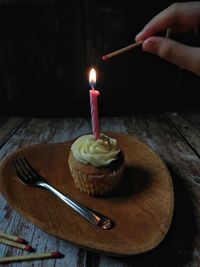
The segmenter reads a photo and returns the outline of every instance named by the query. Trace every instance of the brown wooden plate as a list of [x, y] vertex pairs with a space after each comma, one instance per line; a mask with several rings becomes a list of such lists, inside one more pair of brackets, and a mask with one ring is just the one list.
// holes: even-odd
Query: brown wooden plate
[[[173, 187], [171, 177], [164, 163], [154, 152], [141, 142], [130, 136], [118, 133], [108, 132], [107, 135], [117, 139], [120, 149], [125, 153], [125, 171], [122, 184], [113, 193], [106, 197], [92, 197], [80, 192], [75, 186], [68, 165], [68, 157], [72, 141], [61, 143], [32, 145], [18, 150], [6, 158], [1, 164], [0, 189], [3, 195], [11, 206], [37, 226], [46, 232], [83, 247], [101, 252], [118, 256], [128, 256], [137, 254], [151, 250], [163, 240], [170, 226], [172, 218], [174, 204]], [[43, 189], [30, 187], [25, 185], [18, 181], [11, 164], [11, 160], [19, 155], [23, 155], [29, 160], [39, 173], [45, 177], [52, 185], [75, 200], [90, 208], [100, 212], [112, 218], [115, 222], [115, 227], [109, 230], [102, 230], [97, 228], [89, 223], [52, 194]]]

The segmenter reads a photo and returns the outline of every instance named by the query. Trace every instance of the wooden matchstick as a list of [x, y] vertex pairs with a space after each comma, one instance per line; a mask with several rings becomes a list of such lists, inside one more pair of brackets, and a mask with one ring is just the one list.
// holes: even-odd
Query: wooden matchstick
[[23, 244], [9, 240], [8, 239], [0, 238], [0, 243], [1, 243], [12, 246], [18, 248], [31, 252], [29, 251], [33, 251], [33, 248], [29, 245]]
[[17, 262], [21, 261], [36, 260], [42, 259], [55, 258], [61, 258], [63, 255], [59, 252], [57, 251], [55, 252], [40, 253], [36, 254], [23, 255], [17, 256], [12, 256], [4, 257], [0, 258], [0, 263]]
[[137, 42], [128, 46], [113, 52], [103, 56], [102, 59], [105, 60], [109, 59], [110, 58], [118, 55], [125, 52], [126, 51], [130, 50], [138, 46], [142, 45], [143, 41], [138, 41], [140, 42]]
[[26, 243], [26, 241], [22, 238], [12, 235], [1, 232], [0, 233], [0, 238], [4, 238], [15, 242], [22, 243]]

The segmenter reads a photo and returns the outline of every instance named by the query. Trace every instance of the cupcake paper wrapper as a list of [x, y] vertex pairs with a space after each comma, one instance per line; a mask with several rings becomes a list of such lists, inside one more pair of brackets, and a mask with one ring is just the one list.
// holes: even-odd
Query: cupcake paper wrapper
[[70, 167], [71, 173], [74, 179], [75, 184], [77, 188], [79, 188], [81, 192], [84, 192], [90, 195], [97, 196], [104, 195], [112, 191], [120, 182], [122, 177], [124, 167], [123, 165], [116, 171], [114, 171], [108, 175], [96, 176], [98, 175], [88, 175], [79, 172]]

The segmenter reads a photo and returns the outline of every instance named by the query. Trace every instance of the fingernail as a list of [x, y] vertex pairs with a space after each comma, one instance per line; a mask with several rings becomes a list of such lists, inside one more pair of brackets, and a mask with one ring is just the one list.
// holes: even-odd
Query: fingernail
[[141, 31], [135, 36], [135, 40], [138, 41], [139, 41], [140, 37], [142, 33], [142, 31]]
[[154, 41], [152, 40], [148, 40], [148, 39], [144, 41], [143, 46], [143, 50], [146, 52], [156, 53], [156, 45]]

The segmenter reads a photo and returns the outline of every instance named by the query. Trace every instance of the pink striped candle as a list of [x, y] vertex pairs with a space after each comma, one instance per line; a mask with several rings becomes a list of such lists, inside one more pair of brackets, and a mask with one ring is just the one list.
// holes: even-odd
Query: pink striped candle
[[96, 73], [94, 69], [92, 68], [89, 75], [89, 82], [92, 89], [90, 91], [90, 104], [91, 112], [92, 126], [93, 134], [96, 140], [99, 139], [100, 139], [99, 119], [98, 114], [98, 97], [100, 93], [97, 89], [96, 91], [94, 87], [96, 83]]

